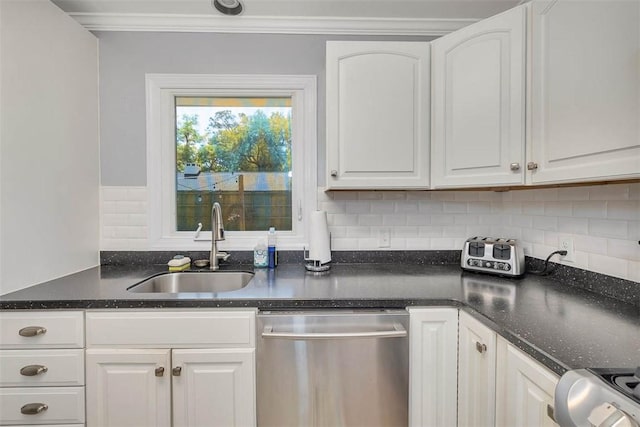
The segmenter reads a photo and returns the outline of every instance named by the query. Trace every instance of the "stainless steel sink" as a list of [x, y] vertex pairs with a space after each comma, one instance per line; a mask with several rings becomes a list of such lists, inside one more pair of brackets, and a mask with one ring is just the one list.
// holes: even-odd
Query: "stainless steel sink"
[[163, 273], [149, 278], [128, 288], [128, 291], [136, 293], [216, 293], [233, 291], [244, 288], [253, 279], [254, 274], [250, 272], [236, 271], [214, 271], [210, 272], [191, 272]]

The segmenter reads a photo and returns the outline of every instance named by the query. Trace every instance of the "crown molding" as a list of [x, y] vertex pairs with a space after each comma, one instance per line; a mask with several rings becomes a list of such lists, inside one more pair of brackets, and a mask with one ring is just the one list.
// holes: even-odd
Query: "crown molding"
[[242, 16], [229, 18], [204, 15], [148, 14], [79, 13], [69, 13], [72, 17], [87, 29], [93, 31], [142, 31], [187, 32], [244, 33], [301, 34], [379, 35], [430, 36], [439, 36], [444, 35], [478, 21], [474, 19], [443, 19], [371, 18], [294, 17], [256, 17]]

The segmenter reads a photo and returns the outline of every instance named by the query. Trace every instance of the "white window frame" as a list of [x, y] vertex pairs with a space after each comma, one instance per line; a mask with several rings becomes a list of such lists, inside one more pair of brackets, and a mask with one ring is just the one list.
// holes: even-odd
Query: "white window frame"
[[[196, 237], [195, 231], [176, 231], [175, 146], [175, 96], [211, 96], [292, 97], [292, 102], [292, 209], [292, 231], [278, 231], [278, 249], [298, 250], [307, 244], [309, 212], [317, 209], [317, 87], [315, 75], [233, 75], [211, 74], [146, 74], [147, 166], [149, 245], [151, 249], [172, 249], [209, 250], [211, 245], [211, 231], [203, 231]], [[219, 242], [219, 247], [226, 250], [251, 250], [261, 238], [266, 240], [267, 230], [261, 231], [229, 231], [225, 233], [226, 240]]]

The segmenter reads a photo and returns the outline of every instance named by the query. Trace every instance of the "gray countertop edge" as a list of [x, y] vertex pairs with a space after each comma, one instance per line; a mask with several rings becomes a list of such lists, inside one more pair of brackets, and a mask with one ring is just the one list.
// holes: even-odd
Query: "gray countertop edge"
[[89, 309], [192, 308], [256, 308], [260, 310], [278, 309], [385, 309], [415, 307], [451, 307], [464, 310], [503, 337], [508, 341], [560, 376], [572, 368], [549, 355], [538, 347], [519, 337], [513, 332], [497, 323], [463, 302], [451, 299], [332, 299], [302, 300], [298, 299], [240, 300], [229, 299], [225, 300], [133, 300], [120, 300], [30, 301], [0, 302], [0, 309], [66, 309]]

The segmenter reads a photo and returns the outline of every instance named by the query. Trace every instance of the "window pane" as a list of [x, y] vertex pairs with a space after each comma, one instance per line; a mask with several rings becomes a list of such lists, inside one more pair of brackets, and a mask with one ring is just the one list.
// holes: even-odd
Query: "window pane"
[[193, 231], [200, 222], [205, 230], [211, 230], [210, 213], [212, 203], [217, 200], [222, 206], [225, 230], [234, 231], [265, 231], [272, 225], [278, 230], [292, 230], [291, 115], [291, 98], [265, 97], [176, 97], [176, 195], [177, 231]]

